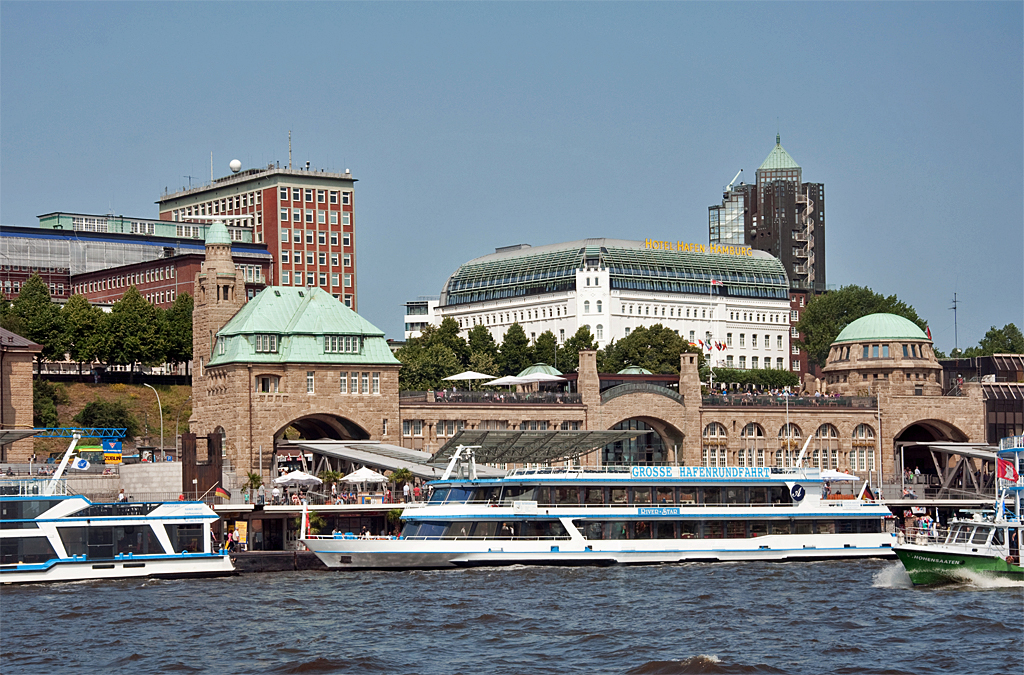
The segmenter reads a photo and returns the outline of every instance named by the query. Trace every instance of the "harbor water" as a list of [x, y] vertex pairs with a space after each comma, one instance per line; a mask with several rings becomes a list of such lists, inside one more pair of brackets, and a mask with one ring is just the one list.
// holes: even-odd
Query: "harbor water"
[[305, 673], [475, 673], [542, 674], [601, 673], [663, 675], [690, 673], [803, 673], [1020, 675], [1024, 670], [1024, 586], [1015, 583], [983, 580], [939, 587], [912, 587], [898, 561], [870, 560], [792, 563], [692, 564], [639, 567], [589, 568], [524, 567], [404, 572], [285, 572], [203, 580], [84, 582], [3, 588], [0, 597], [0, 671], [6, 675], [65, 673], [154, 674], [179, 673]]

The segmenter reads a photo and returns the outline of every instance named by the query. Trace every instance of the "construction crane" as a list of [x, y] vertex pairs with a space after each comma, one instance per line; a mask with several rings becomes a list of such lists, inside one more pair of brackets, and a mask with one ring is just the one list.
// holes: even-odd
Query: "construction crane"
[[726, 194], [731, 190], [737, 179], [741, 175], [743, 171], [741, 168], [734, 177], [726, 187], [724, 191]]

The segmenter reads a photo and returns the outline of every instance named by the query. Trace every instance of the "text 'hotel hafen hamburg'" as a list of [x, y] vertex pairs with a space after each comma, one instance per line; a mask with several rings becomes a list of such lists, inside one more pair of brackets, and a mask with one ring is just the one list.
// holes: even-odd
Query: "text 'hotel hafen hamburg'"
[[526, 245], [506, 247], [461, 265], [443, 287], [434, 320], [438, 323], [447, 316], [458, 321], [464, 336], [476, 325], [485, 325], [499, 344], [510, 325], [518, 322], [531, 340], [550, 330], [561, 344], [586, 325], [601, 349], [613, 340], [621, 340], [637, 328], [662, 324], [694, 344], [712, 344], [711, 359], [715, 365], [738, 368], [790, 369], [788, 278], [780, 262], [770, 255], [741, 246], [723, 247], [649, 240], [586, 239], [572, 242], [534, 247]]

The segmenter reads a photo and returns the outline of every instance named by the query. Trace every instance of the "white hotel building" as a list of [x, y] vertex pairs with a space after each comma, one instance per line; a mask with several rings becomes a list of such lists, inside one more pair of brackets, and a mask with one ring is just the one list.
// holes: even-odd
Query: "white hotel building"
[[485, 324], [499, 344], [509, 326], [518, 321], [532, 341], [549, 329], [561, 345], [582, 326], [587, 326], [601, 348], [642, 326], [664, 325], [691, 342], [708, 341], [726, 346], [711, 352], [712, 364], [725, 367], [791, 369], [789, 282], [783, 265], [769, 254], [741, 247], [729, 247], [729, 253], [709, 253], [707, 246], [599, 238], [541, 246], [520, 245], [502, 248], [464, 264], [446, 281], [432, 319], [438, 325], [445, 316], [457, 319], [465, 336], [474, 325]]

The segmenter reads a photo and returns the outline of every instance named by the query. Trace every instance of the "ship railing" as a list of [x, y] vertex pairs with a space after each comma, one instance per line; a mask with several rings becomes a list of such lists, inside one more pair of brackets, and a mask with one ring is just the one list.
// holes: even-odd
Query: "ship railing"
[[[721, 503], [669, 502], [632, 502], [586, 503], [582, 504], [574, 502], [562, 503], [536, 503], [537, 510], [556, 508], [579, 509], [643, 508], [676, 508], [698, 510], [696, 509], [771, 508], [792, 508], [797, 505], [793, 503]], [[430, 502], [419, 505], [428, 506], [452, 506], [513, 507], [517, 503], [523, 503], [523, 500], [504, 500], [500, 502], [493, 500], [478, 500], [460, 501]], [[842, 495], [850, 499], [855, 499], [856, 495]], [[413, 505], [405, 503], [406, 507]], [[617, 518], [626, 516], [612, 516]]]
[[60, 480], [53, 486], [52, 493], [49, 487], [52, 481], [51, 477], [28, 478], [11, 478], [0, 478], [0, 496], [47, 496], [51, 495], [64, 496], [74, 494], [74, 492], [68, 488], [66, 480]]

